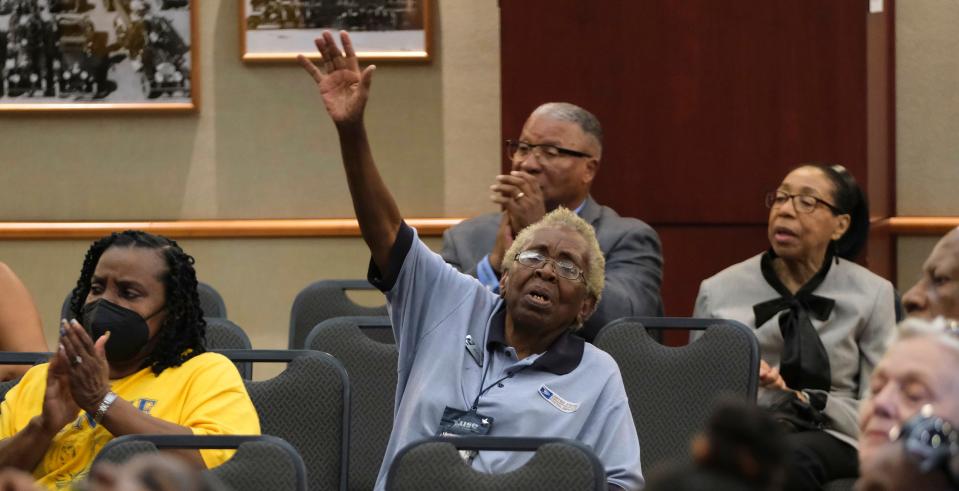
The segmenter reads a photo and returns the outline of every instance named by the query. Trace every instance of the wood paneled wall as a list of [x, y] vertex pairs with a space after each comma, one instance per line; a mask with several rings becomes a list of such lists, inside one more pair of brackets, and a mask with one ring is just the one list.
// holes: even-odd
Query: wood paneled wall
[[[810, 161], [840, 163], [850, 169], [870, 196], [873, 218], [878, 224], [894, 213], [894, 141], [893, 4], [886, 0], [884, 13], [869, 13], [867, 0], [639, 0], [501, 0], [502, 124], [504, 138], [516, 138], [529, 111], [546, 101], [569, 101], [591, 110], [603, 122], [605, 133], [604, 158], [592, 192], [597, 200], [618, 210], [621, 214], [639, 217], [653, 225], [661, 235], [666, 263], [663, 293], [667, 315], [689, 316], [701, 280], [768, 247], [765, 235], [766, 211], [762, 199], [795, 164]], [[893, 278], [893, 243], [878, 226], [864, 261], [880, 274]]]

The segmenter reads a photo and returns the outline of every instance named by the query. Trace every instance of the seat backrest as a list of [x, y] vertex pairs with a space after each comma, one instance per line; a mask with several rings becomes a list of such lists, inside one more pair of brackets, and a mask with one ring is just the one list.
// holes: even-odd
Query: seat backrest
[[326, 353], [308, 350], [217, 350], [235, 362], [288, 362], [286, 369], [274, 378], [262, 381], [244, 381], [259, 416], [262, 433], [279, 437], [289, 442], [301, 455], [306, 465], [309, 489], [345, 489], [348, 477], [348, 462], [350, 415], [350, 385], [346, 370], [337, 359]]
[[352, 290], [374, 290], [373, 286], [365, 280], [323, 280], [311, 284], [298, 293], [292, 305], [290, 321], [289, 342], [289, 349], [302, 349], [305, 345], [305, 339], [312, 328], [324, 320], [336, 317], [351, 316], [379, 316], [386, 315], [385, 305], [376, 307], [365, 307], [355, 303], [345, 293]]
[[217, 290], [207, 283], [199, 282], [197, 287], [201, 308], [205, 317], [227, 318], [227, 311], [224, 300]]
[[[609, 353], [619, 365], [642, 449], [642, 464], [644, 473], [662, 461], [682, 461], [688, 459], [688, 443], [694, 435], [704, 429], [715, 399], [727, 393], [755, 402], [758, 380], [759, 354], [758, 342], [752, 330], [739, 322], [719, 319], [663, 318], [633, 317], [617, 320], [604, 327], [593, 341], [595, 345]], [[672, 329], [704, 330], [703, 335], [686, 346], [670, 347], [658, 343], [648, 335], [647, 329]]]
[[[219, 350], [230, 349], [247, 350], [252, 349], [251, 343], [247, 335], [240, 326], [225, 318], [215, 317], [205, 317], [206, 325], [205, 347], [209, 350]], [[235, 364], [242, 377], [245, 379], [252, 379], [252, 366], [250, 362], [236, 362]]]
[[397, 377], [398, 354], [396, 345], [380, 342], [367, 335], [367, 331], [381, 332], [390, 328], [390, 321], [387, 316], [377, 317], [338, 317], [321, 322], [310, 333], [306, 341], [306, 348], [330, 353], [343, 363], [350, 379], [352, 409], [349, 459], [349, 484], [351, 489], [366, 490], [373, 488], [385, 453], [393, 423], [394, 406]]
[[[449, 438], [435, 437], [413, 443], [401, 450], [391, 464], [387, 478], [386, 489], [390, 491], [463, 489], [489, 491], [511, 489], [532, 491], [561, 489], [566, 490], [598, 491], [606, 489], [605, 471], [595, 454], [587, 446], [572, 440], [527, 438], [489, 437], [457, 437]], [[503, 474], [489, 474], [473, 470], [462, 458], [457, 450], [475, 450], [536, 451], [531, 459], [520, 468]]]
[[265, 489], [306, 491], [308, 486], [305, 466], [301, 457], [289, 443], [279, 438], [267, 435], [250, 436], [194, 435], [125, 435], [110, 441], [98, 454], [92, 466], [96, 466], [103, 462], [122, 464], [137, 454], [154, 453], [159, 449], [178, 448], [236, 448], [237, 452], [228, 461], [213, 469], [205, 471], [235, 491], [257, 491]]
[[[210, 285], [199, 281], [197, 287], [201, 308], [205, 317], [214, 317], [227, 318], [227, 313], [226, 307], [221, 295]], [[69, 319], [73, 317], [70, 307], [70, 303], [72, 291], [67, 294], [62, 304], [59, 319]]]
[[[0, 365], [34, 365], [47, 362], [53, 354], [49, 352], [0, 352]], [[0, 382], [0, 402], [4, 399], [7, 392], [19, 382], [20, 378]]]

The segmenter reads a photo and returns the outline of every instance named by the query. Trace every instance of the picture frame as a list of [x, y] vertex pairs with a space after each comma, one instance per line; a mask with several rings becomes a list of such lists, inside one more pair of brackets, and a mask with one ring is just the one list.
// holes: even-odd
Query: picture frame
[[77, 111], [192, 112], [197, 110], [199, 102], [198, 34], [198, 0], [0, 0], [0, 112]]
[[240, 28], [242, 61], [249, 63], [294, 61], [299, 53], [315, 60], [321, 58], [314, 48], [313, 40], [325, 30], [349, 30], [358, 58], [364, 61], [401, 61], [428, 62], [431, 58], [432, 29], [430, 16], [431, 0], [241, 0]]

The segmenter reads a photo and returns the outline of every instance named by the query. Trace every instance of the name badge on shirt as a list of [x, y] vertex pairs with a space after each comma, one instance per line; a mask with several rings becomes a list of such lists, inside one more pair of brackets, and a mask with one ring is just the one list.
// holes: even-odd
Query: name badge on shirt
[[[471, 410], [467, 411], [459, 410], [454, 408], [446, 407], [442, 416], [439, 428], [437, 432], [437, 436], [484, 436], [490, 433], [494, 418], [483, 415]], [[471, 463], [476, 456], [477, 452], [473, 450], [460, 450], [460, 455], [467, 463]]]
[[562, 412], [569, 413], [575, 412], [579, 408], [579, 403], [574, 403], [563, 398], [557, 394], [545, 385], [542, 385], [538, 392], [545, 400]]

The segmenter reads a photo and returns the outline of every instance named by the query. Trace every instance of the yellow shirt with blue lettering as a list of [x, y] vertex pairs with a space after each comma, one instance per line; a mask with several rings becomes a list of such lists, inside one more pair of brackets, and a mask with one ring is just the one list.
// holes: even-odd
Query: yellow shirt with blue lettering
[[[258, 416], [235, 365], [222, 355], [214, 353], [203, 353], [186, 361], [179, 367], [167, 368], [157, 377], [148, 367], [124, 378], [110, 381], [111, 388], [120, 397], [114, 404], [127, 403], [154, 417], [189, 428], [197, 435], [259, 435], [260, 431]], [[103, 427], [93, 422], [92, 416], [81, 410], [75, 421], [65, 426], [54, 438], [44, 456], [32, 473], [37, 483], [49, 489], [66, 489], [85, 477], [97, 452], [114, 437]], [[31, 419], [41, 413], [45, 390], [48, 363], [32, 367], [19, 383], [8, 392], [0, 407], [0, 438], [11, 437], [25, 427]], [[234, 450], [201, 450], [201, 455], [208, 468], [220, 465], [232, 456]]]

